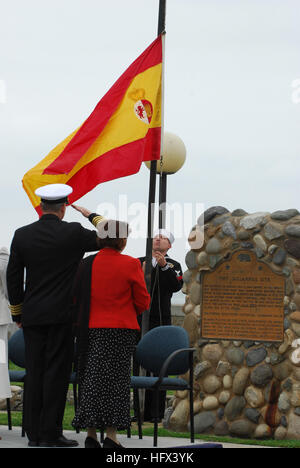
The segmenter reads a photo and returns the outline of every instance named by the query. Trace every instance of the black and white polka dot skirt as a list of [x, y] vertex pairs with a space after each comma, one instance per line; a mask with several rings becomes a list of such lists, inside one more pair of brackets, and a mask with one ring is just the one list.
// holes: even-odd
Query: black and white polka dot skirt
[[138, 334], [137, 330], [123, 329], [101, 329], [89, 329], [89, 346], [85, 369], [79, 377], [79, 397], [78, 406], [75, 417], [72, 423], [73, 427], [80, 429], [91, 427], [104, 430], [107, 427], [114, 427], [118, 430], [123, 430], [129, 428], [131, 423], [130, 410], [130, 389], [131, 367], [131, 359], [137, 340]]

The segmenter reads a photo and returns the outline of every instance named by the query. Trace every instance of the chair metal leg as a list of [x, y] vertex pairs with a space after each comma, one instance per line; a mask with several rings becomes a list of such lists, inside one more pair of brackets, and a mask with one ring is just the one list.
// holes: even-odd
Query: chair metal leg
[[140, 440], [143, 439], [142, 426], [141, 416], [140, 407], [139, 393], [138, 389], [134, 389], [134, 399], [136, 406], [136, 413], [137, 417], [138, 429], [139, 438]]
[[191, 352], [189, 357], [190, 361], [190, 377], [189, 381], [190, 391], [189, 389], [190, 395], [190, 431], [191, 443], [194, 443], [195, 439], [194, 434], [194, 410], [193, 406], [194, 404], [193, 385], [193, 355]]
[[131, 438], [131, 425], [129, 425], [127, 429], [127, 438]]
[[[73, 392], [74, 404], [74, 408], [76, 414], [78, 406], [77, 389], [77, 383], [75, 383], [77, 382], [73, 383]], [[78, 434], [80, 433], [80, 429], [78, 428], [76, 428], [76, 433]]]
[[23, 400], [22, 417], [22, 431], [21, 436], [24, 437], [25, 437], [25, 408], [25, 390], [26, 386], [25, 384], [26, 376], [25, 378], [23, 388]]
[[193, 407], [194, 403], [193, 398], [193, 389], [191, 389], [190, 392], [190, 435], [191, 443], [194, 443], [195, 438], [194, 437], [194, 411]]
[[[133, 394], [133, 404], [134, 412], [134, 416], [136, 416], [136, 409], [135, 400], [134, 402], [135, 398], [134, 393]], [[131, 438], [131, 426], [129, 426], [127, 430], [127, 438]], [[131, 420], [132, 422], [132, 417]]]
[[11, 411], [10, 399], [8, 398], [7, 397], [6, 404], [7, 408], [8, 424], [8, 430], [10, 430], [11, 432], [12, 428]]
[[156, 447], [157, 447], [158, 437], [158, 430], [159, 412], [159, 389], [158, 389], [154, 391], [154, 416], [154, 439], [153, 446]]
[[73, 391], [74, 405], [74, 409], [76, 413], [77, 410], [78, 403], [77, 400], [77, 384], [75, 383], [73, 383]]

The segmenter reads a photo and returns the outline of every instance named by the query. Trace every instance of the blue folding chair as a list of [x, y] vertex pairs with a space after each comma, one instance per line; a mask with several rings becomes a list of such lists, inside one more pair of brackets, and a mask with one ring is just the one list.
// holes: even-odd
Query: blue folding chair
[[[24, 370], [9, 370], [9, 374], [10, 382], [21, 383], [23, 384], [24, 392], [25, 395], [25, 379], [26, 375], [25, 366], [25, 345], [23, 331], [24, 330], [20, 329], [14, 333], [8, 342], [8, 357], [11, 362]], [[7, 399], [8, 429], [12, 430], [11, 410], [10, 399]], [[26, 436], [25, 435], [24, 426], [24, 396], [23, 399], [23, 404], [22, 427], [22, 437]]]
[[[22, 426], [22, 437], [25, 437], [24, 422], [25, 392], [26, 390], [25, 382], [26, 378], [25, 361], [25, 346], [23, 330], [19, 329], [16, 333], [14, 333], [8, 342], [8, 356], [10, 361], [17, 366], [25, 370], [9, 370], [9, 374], [10, 382], [19, 383], [23, 383], [23, 387], [24, 391], [23, 396], [23, 403]], [[74, 404], [75, 412], [77, 407], [77, 380], [76, 369], [74, 368], [71, 373], [70, 378], [70, 382], [73, 386]], [[8, 429], [12, 430], [11, 410], [10, 399], [7, 399]]]
[[[193, 401], [193, 354], [196, 348], [190, 348], [188, 332], [183, 328], [175, 326], [162, 326], [153, 329], [144, 335], [136, 349], [135, 359], [137, 364], [147, 371], [159, 377], [135, 376], [131, 377], [131, 388], [133, 388], [136, 404], [139, 433], [139, 437], [142, 438], [142, 426], [140, 410], [139, 389], [150, 390], [154, 392], [154, 400], [155, 404], [154, 413], [154, 447], [157, 447], [159, 412], [159, 392], [169, 390], [188, 390], [190, 401], [190, 426], [191, 442], [194, 443], [194, 424]], [[189, 370], [189, 382], [181, 378], [169, 376], [186, 374]]]

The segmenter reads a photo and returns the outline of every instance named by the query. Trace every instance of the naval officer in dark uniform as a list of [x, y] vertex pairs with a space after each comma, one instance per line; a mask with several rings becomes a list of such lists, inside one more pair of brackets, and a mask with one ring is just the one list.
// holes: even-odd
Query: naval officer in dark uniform
[[[181, 290], [183, 286], [183, 273], [180, 263], [169, 257], [168, 252], [175, 240], [174, 235], [165, 229], [161, 229], [154, 234], [153, 243], [151, 283], [151, 302], [149, 320], [149, 330], [159, 326], [167, 325], [171, 325], [171, 301], [173, 294]], [[153, 400], [153, 392], [146, 391], [145, 399], [144, 418], [145, 421], [152, 421], [154, 417]], [[159, 409], [160, 420], [164, 417], [166, 392], [160, 392]], [[145, 256], [139, 260], [145, 265]]]
[[[68, 201], [67, 197], [72, 192], [72, 188], [63, 184], [52, 184], [38, 189], [35, 194], [41, 198], [42, 216], [38, 221], [17, 230], [12, 241], [10, 258], [7, 270], [7, 284], [11, 311], [13, 319], [24, 332], [26, 369], [25, 404], [24, 423], [30, 446], [53, 447], [72, 447], [78, 445], [76, 441], [67, 440], [63, 435], [62, 425], [74, 350], [74, 343], [72, 329], [72, 286], [79, 262], [86, 252], [99, 250], [96, 230], [84, 229], [80, 223], [68, 223], [63, 221]], [[86, 210], [73, 206], [96, 226], [103, 218]], [[24, 289], [24, 272], [26, 272], [26, 284]]]

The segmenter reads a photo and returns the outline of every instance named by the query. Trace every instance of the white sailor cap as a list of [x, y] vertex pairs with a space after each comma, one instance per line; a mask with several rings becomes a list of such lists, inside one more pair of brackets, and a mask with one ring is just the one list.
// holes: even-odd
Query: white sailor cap
[[175, 239], [174, 235], [169, 231], [165, 229], [160, 229], [154, 232], [154, 238], [160, 236], [162, 236], [168, 239], [171, 245], [174, 243]]
[[50, 204], [64, 203], [68, 203], [68, 196], [73, 192], [73, 188], [71, 186], [64, 184], [50, 184], [39, 188], [35, 192], [36, 195], [41, 198], [41, 201]]

